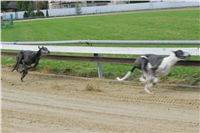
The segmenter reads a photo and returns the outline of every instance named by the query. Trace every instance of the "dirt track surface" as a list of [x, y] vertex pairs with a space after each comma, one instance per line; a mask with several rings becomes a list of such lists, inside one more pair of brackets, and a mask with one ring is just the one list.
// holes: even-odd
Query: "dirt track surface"
[[142, 87], [139, 83], [127, 81], [125, 82], [117, 82], [113, 80], [100, 80], [92, 78], [91, 79], [66, 76], [59, 76], [48, 74], [31, 73], [25, 78], [25, 82], [20, 82], [19, 77], [19, 73], [15, 72], [12, 73], [6, 69], [2, 69], [2, 75], [1, 79], [2, 83], [2, 133], [31, 133], [35, 132], [40, 133], [66, 133], [70, 132], [93, 133], [122, 133], [120, 132], [130, 133], [199, 133], [199, 111], [200, 103], [199, 94], [200, 88], [196, 87], [182, 87], [175, 84], [161, 84], [156, 87], [154, 95], [145, 94]]

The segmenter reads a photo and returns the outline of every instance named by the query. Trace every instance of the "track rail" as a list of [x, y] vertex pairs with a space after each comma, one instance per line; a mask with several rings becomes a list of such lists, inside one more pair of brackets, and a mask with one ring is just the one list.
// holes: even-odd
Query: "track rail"
[[[94, 62], [108, 63], [119, 64], [133, 64], [133, 63], [135, 59], [131, 58], [117, 58], [105, 57], [93, 56], [95, 57], [89, 56], [74, 56], [58, 55], [49, 55], [42, 57], [42, 58], [54, 60], [70, 60], [77, 61]], [[185, 66], [200, 66], [200, 61], [194, 60], [196, 61], [192, 60], [189, 60], [185, 61], [181, 61], [176, 64], [176, 65]], [[18, 53], [12, 52], [1, 52], [2, 56], [16, 56], [17, 54]]]
[[1, 44], [18, 45], [50, 45], [55, 45], [72, 44], [86, 44], [90, 45], [95, 44], [121, 44], [119, 45], [125, 44], [136, 45], [134, 44], [147, 45], [145, 44], [158, 45], [175, 45], [173, 44], [179, 45], [200, 44], [200, 40], [65, 40], [63, 41], [43, 41], [25, 42], [1, 42]]

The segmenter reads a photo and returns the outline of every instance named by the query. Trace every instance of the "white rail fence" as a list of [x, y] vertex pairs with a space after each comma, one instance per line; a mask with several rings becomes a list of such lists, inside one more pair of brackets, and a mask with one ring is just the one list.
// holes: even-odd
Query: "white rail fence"
[[[1, 42], [1, 46], [0, 44], [1, 49], [6, 50], [31, 50], [35, 51], [39, 50], [37, 45], [45, 45], [46, 43], [46, 47], [52, 52], [77, 53], [89, 53], [98, 55], [99, 54], [132, 54], [136, 55], [145, 54], [152, 54], [167, 55], [171, 53], [173, 51], [180, 49], [189, 52], [191, 55], [200, 56], [200, 47], [192, 48], [184, 48], [180, 45], [187, 44], [199, 44], [200, 46], [200, 40], [190, 41], [189, 40], [185, 41], [161, 41], [157, 40], [151, 41], [138, 41], [140, 40], [134, 41], [126, 41], [114, 40], [116, 41], [108, 40], [109, 41], [103, 40], [74, 40], [70, 41], [57, 41], [37, 42]], [[104, 47], [84, 46], [49, 46], [49, 44], [133, 44], [131, 45], [138, 44], [160, 44], [164, 45], [169, 44], [174, 44], [179, 45], [182, 47], [172, 48], [151, 48], [125, 47]], [[98, 77], [101, 78], [103, 74], [103, 70], [102, 65], [101, 63], [98, 63]]]
[[[51, 52], [55, 52], [72, 53], [90, 53], [107, 54], [124, 54], [131, 55], [152, 54], [167, 55], [171, 53], [173, 51], [180, 49], [188, 52], [192, 54], [190, 55], [194, 55], [199, 56], [200, 54], [200, 49], [198, 48], [134, 48], [126, 47], [122, 48], [116, 47], [92, 47], [74, 46], [46, 46]], [[9, 50], [31, 50], [36, 51], [38, 50], [38, 46], [28, 45], [30, 46], [22, 45], [2, 45], [2, 49]]]
[[196, 44], [200, 44], [200, 40], [65, 40], [63, 41], [43, 41], [27, 42], [1, 42], [1, 44], [22, 45], [28, 45], [39, 44], [37, 45], [44, 44], [42, 45], [49, 44], [57, 44], [55, 45], [62, 44], [142, 44], [152, 44], [167, 45], [165, 44], [171, 45], [169, 44], [173, 45], [176, 44], [181, 45]]
[[[174, 2], [170, 1], [172, 2], [150, 2], [146, 3], [128, 4], [111, 5], [103, 6], [86, 7], [82, 7], [81, 10], [81, 14], [85, 14], [83, 15], [90, 14], [96, 14], [114, 12], [123, 12], [128, 11], [145, 10], [160, 9], [173, 8], [192, 7], [198, 7], [200, 6], [199, 2], [195, 1], [187, 2], [182, 1], [178, 2]], [[76, 9], [74, 8], [64, 8], [60, 9], [48, 9], [49, 17], [65, 16], [72, 15], [76, 15]], [[24, 16], [24, 11], [20, 11], [22, 12], [14, 12], [0, 13], [3, 18], [6, 19], [10, 19], [11, 13], [14, 19], [24, 19], [23, 14]], [[46, 17], [46, 10], [41, 10], [44, 14]]]
[[[158, 40], [137, 40], [133, 41], [129, 40], [130, 41], [122, 40], [75, 40], [72, 40], [68, 41], [53, 41], [33, 42], [1, 42], [1, 49], [10, 50], [30, 50], [37, 51], [39, 47], [35, 45], [44, 46], [46, 46], [52, 52], [57, 52], [78, 53], [88, 53], [109, 54], [131, 54], [135, 55], [140, 54], [150, 54], [148, 53], [163, 55], [167, 55], [174, 51], [178, 49], [181, 49], [190, 53], [191, 55], [200, 56], [200, 47], [192, 48], [187, 48], [182, 46], [185, 45], [196, 44], [200, 46], [200, 40], [176, 40], [178, 41], [166, 40], [162, 41]], [[136, 45], [140, 44], [141, 46], [145, 44], [151, 44], [168, 45], [178, 45], [181, 47], [165, 48], [149, 48], [145, 47], [141, 48], [135, 47], [122, 47], [123, 44], [133, 45], [138, 44]], [[115, 44], [116, 46], [120, 44], [120, 46], [116, 47], [104, 47], [88, 46], [92, 44]], [[64, 44], [90, 44], [87, 46], [60, 46]], [[60, 45], [59, 46], [49, 46], [50, 44], [53, 45], [58, 44]]]

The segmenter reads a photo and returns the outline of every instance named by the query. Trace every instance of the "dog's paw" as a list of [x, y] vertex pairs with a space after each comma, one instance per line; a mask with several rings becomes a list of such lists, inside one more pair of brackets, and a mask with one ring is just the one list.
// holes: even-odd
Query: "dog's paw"
[[154, 78], [153, 80], [153, 84], [154, 82], [155, 84], [159, 82], [159, 79], [158, 78]]
[[144, 89], [146, 93], [153, 95], [154, 93], [148, 89], [146, 88]]
[[142, 82], [146, 82], [146, 78], [145, 80], [144, 77], [140, 77], [139, 80]]

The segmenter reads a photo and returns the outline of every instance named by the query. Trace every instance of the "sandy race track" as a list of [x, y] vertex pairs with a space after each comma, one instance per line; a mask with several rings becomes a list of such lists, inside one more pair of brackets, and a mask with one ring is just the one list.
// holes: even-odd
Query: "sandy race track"
[[75, 133], [79, 132], [84, 133], [119, 133], [123, 132], [128, 133], [199, 133], [199, 111], [200, 103], [199, 94], [200, 88], [196, 87], [179, 86], [175, 84], [168, 84], [166, 83], [158, 85], [155, 89], [155, 94], [151, 95], [145, 94], [141, 85], [135, 81], [116, 82], [115, 80], [103, 80], [64, 76], [58, 76], [51, 74], [40, 74], [35, 72], [28, 74], [23, 83], [19, 79], [20, 75], [16, 72], [10, 72], [10, 70], [3, 68], [1, 80], [2, 82], [2, 133], [66, 133], [71, 132]]

